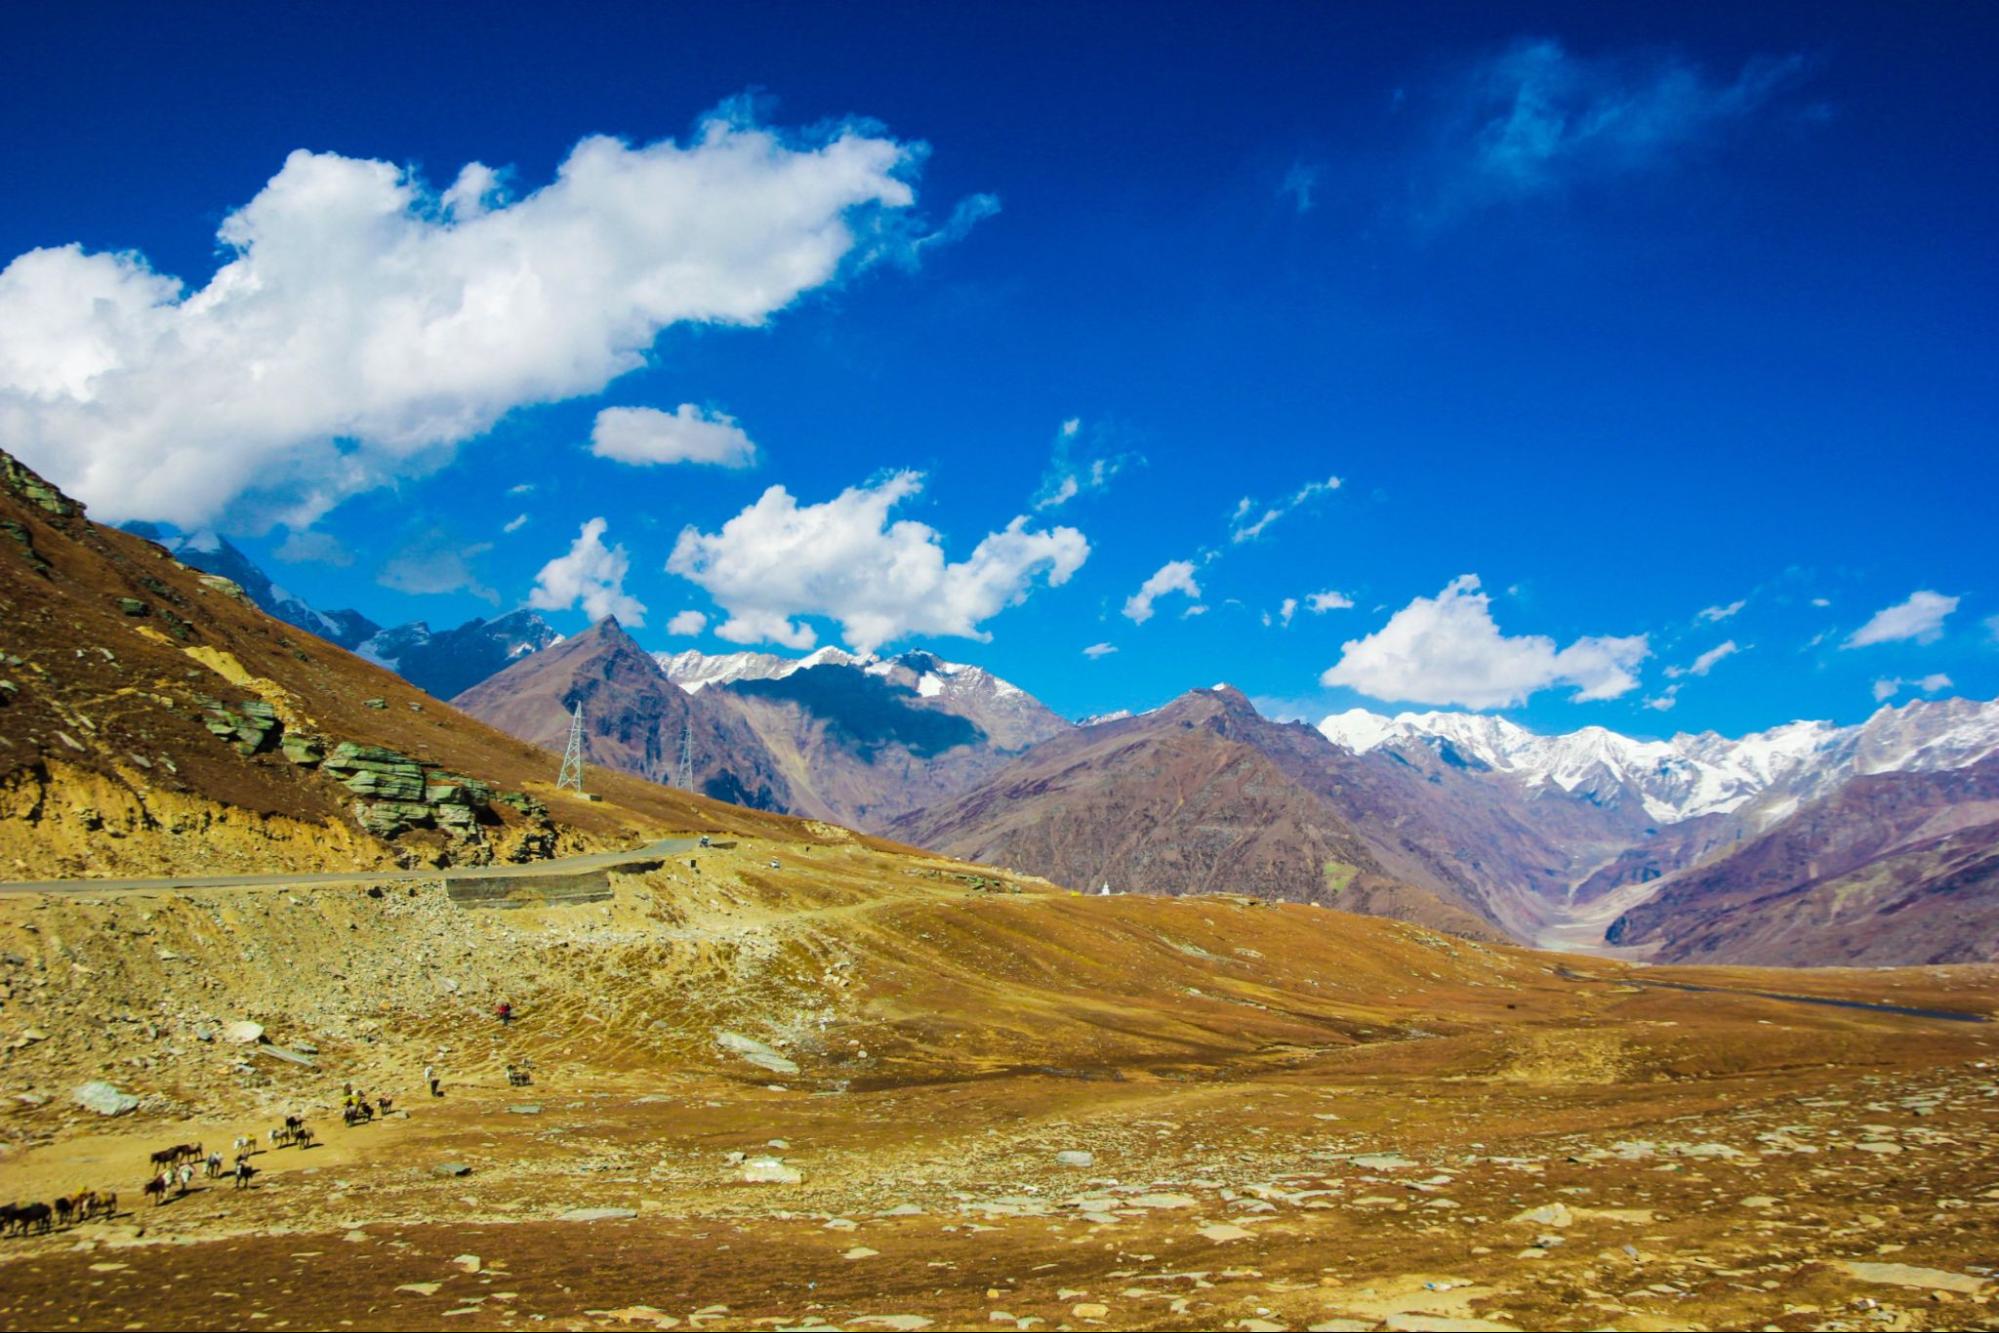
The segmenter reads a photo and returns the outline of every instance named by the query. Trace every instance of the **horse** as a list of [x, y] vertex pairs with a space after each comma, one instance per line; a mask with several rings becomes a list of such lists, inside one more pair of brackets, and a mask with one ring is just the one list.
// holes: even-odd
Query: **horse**
[[233, 1188], [238, 1190], [248, 1188], [250, 1180], [255, 1170], [250, 1164], [247, 1157], [238, 1157], [236, 1161], [233, 1174], [234, 1180]]
[[380, 1110], [383, 1115], [387, 1115], [390, 1111], [392, 1106], [392, 1098], [386, 1094], [377, 1099]]
[[212, 1179], [219, 1177], [222, 1173], [223, 1167], [223, 1155], [219, 1152], [212, 1152], [207, 1155], [204, 1162], [204, 1171], [207, 1178]]
[[53, 1206], [56, 1225], [66, 1229], [71, 1225], [74, 1212], [74, 1206], [71, 1199], [67, 1196], [58, 1196]]
[[296, 1133], [295, 1140], [302, 1151], [310, 1148], [316, 1139], [310, 1127], [301, 1126]]
[[169, 1184], [167, 1172], [160, 1172], [149, 1179], [143, 1189], [143, 1193], [148, 1197], [152, 1198], [155, 1207], [162, 1205], [166, 1200]]
[[188, 1193], [195, 1175], [195, 1169], [191, 1162], [185, 1162], [177, 1169], [176, 1180], [178, 1188], [178, 1195], [184, 1196]]
[[53, 1218], [53, 1211], [47, 1203], [35, 1202], [16, 1208], [14, 1219], [19, 1234], [25, 1235], [36, 1229], [45, 1234], [52, 1230]]
[[233, 1150], [238, 1157], [244, 1155], [254, 1148], [255, 1140], [253, 1136], [242, 1135], [234, 1138]]
[[0, 1234], [4, 1234], [13, 1230], [24, 1205], [16, 1203], [0, 1204]]
[[267, 1131], [267, 1139], [273, 1150], [290, 1144], [292, 1140], [292, 1132], [284, 1127], [276, 1127]]

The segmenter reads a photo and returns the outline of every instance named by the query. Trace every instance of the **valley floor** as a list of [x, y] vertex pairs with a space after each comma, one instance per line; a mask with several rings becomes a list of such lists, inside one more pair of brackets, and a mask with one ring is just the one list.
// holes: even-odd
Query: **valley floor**
[[[675, 873], [619, 880], [604, 900], [468, 910], [439, 890], [371, 897], [359, 887], [0, 902], [7, 985], [0, 1195], [29, 1199], [90, 1186], [120, 1191], [117, 1217], [0, 1244], [0, 1327], [707, 1328], [1999, 1328], [1999, 1025], [1755, 997], [1752, 989], [1985, 1016], [1999, 1009], [1999, 969], [1793, 972], [1629, 967], [1472, 944], [1404, 925], [1226, 899], [1090, 899], [990, 881], [974, 869], [845, 846], [742, 846]], [[258, 1151], [252, 1189], [207, 1182], [160, 1207], [139, 1198], [150, 1148], [258, 1134], [292, 1109], [308, 1115], [321, 1145]], [[202, 1025], [249, 1014], [277, 1041], [316, 1047], [317, 1068], [248, 1055]], [[142, 1098], [131, 1115], [103, 1119], [66, 1101], [70, 1085], [109, 1077]], [[344, 1079], [396, 1097], [397, 1115], [348, 1129], [334, 1111]], [[1631, 985], [1638, 977], [1720, 987], [1721, 993]], [[434, 1061], [446, 1095], [425, 1096], [416, 1072]], [[507, 1029], [488, 1017], [498, 994], [522, 1013]], [[503, 1066], [526, 1061], [535, 1082], [509, 1087]]]

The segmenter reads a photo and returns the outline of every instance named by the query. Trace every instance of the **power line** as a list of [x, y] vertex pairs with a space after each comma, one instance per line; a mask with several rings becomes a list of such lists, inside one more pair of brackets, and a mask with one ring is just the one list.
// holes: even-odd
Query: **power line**
[[582, 705], [580, 699], [574, 707], [568, 741], [556, 785], [558, 789], [571, 788], [581, 794], [583, 790], [584, 751], [585, 747]]

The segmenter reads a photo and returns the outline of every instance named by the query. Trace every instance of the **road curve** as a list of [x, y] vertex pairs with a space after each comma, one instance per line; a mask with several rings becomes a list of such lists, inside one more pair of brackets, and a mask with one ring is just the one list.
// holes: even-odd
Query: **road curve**
[[662, 839], [633, 850], [585, 854], [536, 862], [437, 869], [332, 872], [328, 873], [215, 876], [177, 876], [113, 879], [73, 879], [0, 882], [0, 894], [49, 893], [87, 894], [237, 887], [274, 887], [439, 880], [471, 880], [506, 879], [608, 869], [678, 854], [699, 845], [696, 837]]

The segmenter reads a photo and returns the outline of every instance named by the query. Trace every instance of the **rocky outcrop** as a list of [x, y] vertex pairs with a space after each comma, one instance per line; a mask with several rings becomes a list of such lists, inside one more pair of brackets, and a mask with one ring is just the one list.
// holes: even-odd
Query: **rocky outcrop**
[[321, 763], [321, 771], [337, 780], [362, 799], [353, 804], [356, 821], [377, 837], [392, 838], [412, 828], [436, 828], [463, 840], [478, 840], [482, 818], [488, 816], [494, 792], [486, 784], [439, 769], [387, 748], [341, 742]]

